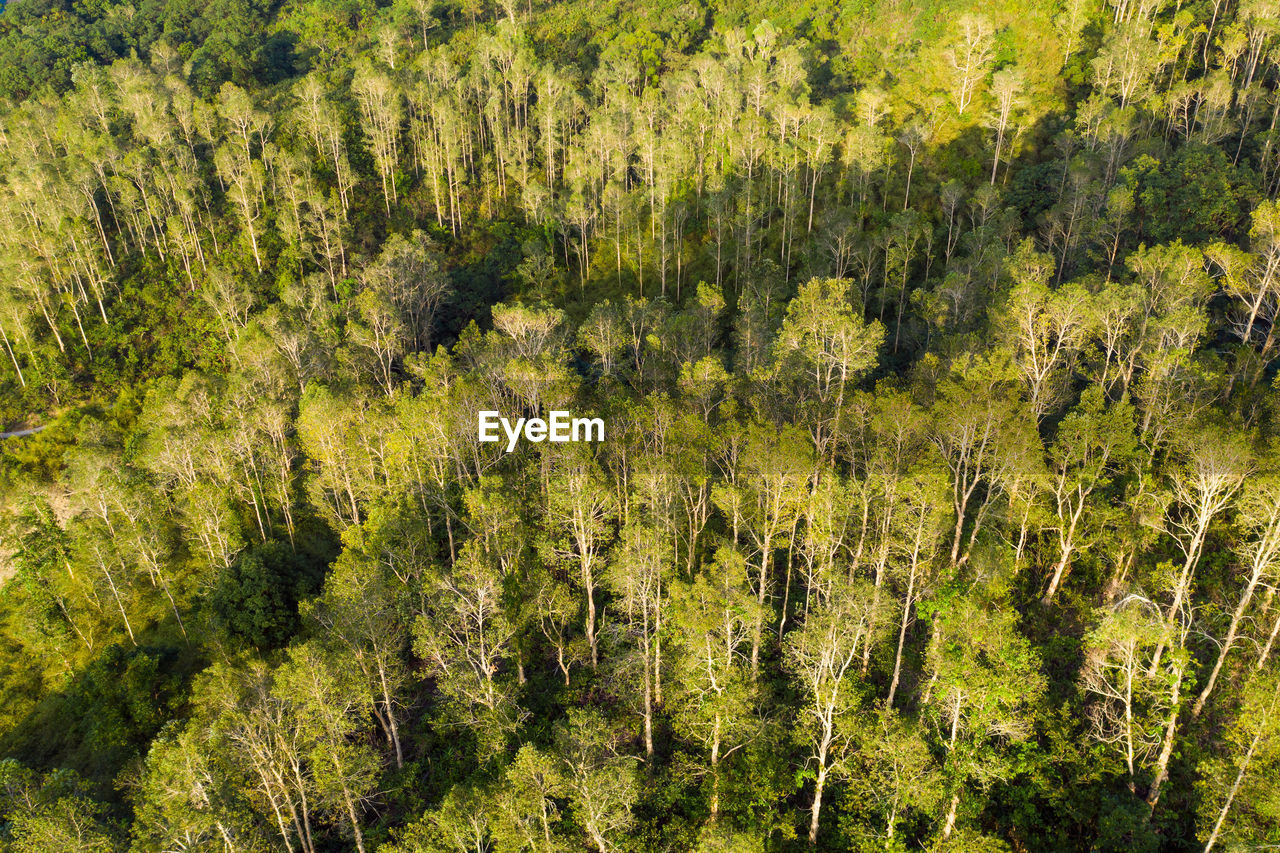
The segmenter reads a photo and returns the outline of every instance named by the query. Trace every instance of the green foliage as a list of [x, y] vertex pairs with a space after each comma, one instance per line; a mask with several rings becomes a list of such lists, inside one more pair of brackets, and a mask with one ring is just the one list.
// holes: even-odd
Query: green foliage
[[190, 664], [177, 649], [126, 648], [117, 644], [104, 650], [70, 680], [44, 697], [17, 726], [5, 733], [2, 749], [25, 765], [40, 768], [70, 768], [95, 783], [106, 786], [127, 763], [144, 753], [151, 739], [182, 706], [186, 690], [186, 678]]
[[1239, 170], [1219, 147], [1190, 144], [1177, 150], [1171, 157], [1159, 162], [1141, 157], [1124, 177], [1136, 187], [1141, 206], [1140, 219], [1147, 224], [1146, 231], [1149, 240], [1156, 243], [1168, 243], [1179, 239], [1192, 244], [1203, 244], [1240, 231], [1257, 194], [1249, 173]]
[[42, 777], [10, 759], [4, 759], [0, 764], [0, 804], [9, 818], [5, 829], [6, 847], [16, 853], [35, 853], [46, 850], [95, 851], [106, 853], [120, 849], [120, 833], [105, 818], [103, 806], [92, 799], [86, 785], [71, 771], [57, 770]]
[[248, 643], [261, 651], [280, 647], [296, 632], [298, 625], [298, 601], [315, 588], [318, 577], [316, 564], [291, 549], [288, 543], [274, 541], [250, 547], [220, 574], [210, 597], [210, 607], [217, 624], [231, 638]]

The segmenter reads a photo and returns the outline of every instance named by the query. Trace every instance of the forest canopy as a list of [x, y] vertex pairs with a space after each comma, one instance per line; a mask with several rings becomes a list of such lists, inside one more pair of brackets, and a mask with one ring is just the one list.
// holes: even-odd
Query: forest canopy
[[[212, 0], [11, 0], [0, 22], [0, 851], [471, 853], [893, 851], [1252, 851], [1280, 845], [1280, 336], [1280, 7], [1269, 0], [858, 0], [564, 0]], [[607, 424], [603, 442], [479, 442], [476, 417], [492, 410], [516, 420], [568, 410]]]

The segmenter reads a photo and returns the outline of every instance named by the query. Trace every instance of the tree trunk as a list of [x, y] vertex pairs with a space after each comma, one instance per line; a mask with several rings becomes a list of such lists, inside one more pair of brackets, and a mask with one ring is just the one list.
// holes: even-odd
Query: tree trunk
[[1050, 604], [1064, 576], [1075, 548], [1075, 532], [1087, 498], [1087, 494], [1080, 497], [1081, 501], [1071, 520], [1070, 524], [1061, 539], [1060, 557], [1055, 566], [1054, 572], [1047, 590], [1042, 600], [1042, 604]]
[[591, 661], [593, 670], [598, 667], [598, 643], [595, 629], [597, 614], [593, 591], [592, 575], [589, 568], [584, 568], [584, 576], [586, 584], [586, 590], [588, 609], [586, 630], [588, 642], [591, 654]]
[[720, 717], [718, 713], [715, 718], [710, 758], [712, 781], [712, 788], [709, 805], [710, 811], [710, 817], [713, 822], [718, 818], [720, 807], [719, 788], [720, 790], [719, 770], [718, 766], [720, 758], [719, 752], [720, 748]]
[[808, 838], [810, 846], [817, 846], [817, 840], [824, 787], [828, 769], [823, 761], [817, 775], [815, 793], [813, 804]]
[[1216, 842], [1222, 827], [1245, 776], [1262, 735], [1267, 728], [1272, 714], [1280, 697], [1280, 682], [1278, 682], [1267, 711], [1262, 720], [1258, 721], [1258, 728], [1243, 759], [1236, 777], [1230, 789], [1204, 847], [1204, 853], [1210, 853]]
[[[1172, 629], [1174, 620], [1181, 607], [1183, 600], [1189, 594], [1192, 578], [1207, 531], [1210, 519], [1205, 517], [1200, 522], [1190, 547], [1187, 551], [1187, 556], [1176, 586], [1174, 599], [1165, 617], [1164, 626], [1166, 634]], [[1162, 639], [1158, 645], [1149, 671], [1154, 673], [1160, 662], [1167, 643]]]
[[908, 627], [914, 596], [914, 588], [916, 576], [916, 567], [913, 561], [901, 620], [893, 673], [891, 683], [885, 705], [886, 709], [892, 708], [900, 678], [901, 664], [906, 631]]
[[645, 656], [643, 697], [644, 737], [646, 756], [652, 761], [654, 754], [653, 727], [652, 723], [653, 719], [652, 679], [651, 662], [647, 640], [644, 651]]
[[103, 573], [107, 580], [115, 601], [121, 614], [127, 632], [134, 646], [138, 645], [125, 609], [122, 602], [113, 578], [110, 572], [104, 564], [103, 567]]
[[758, 679], [759, 669], [759, 653], [763, 630], [764, 608], [767, 596], [767, 588], [772, 547], [772, 536], [766, 536], [763, 545], [760, 569], [758, 595], [758, 604], [760, 608], [753, 630], [751, 654], [751, 671], [753, 680]]
[[1175, 679], [1172, 700], [1172, 708], [1166, 728], [1162, 747], [1156, 763], [1156, 772], [1146, 798], [1149, 809], [1153, 811], [1157, 805], [1163, 784], [1168, 774], [1168, 767], [1174, 743], [1179, 713], [1179, 701], [1182, 673], [1182, 668], [1180, 665], [1175, 672]]
[[385, 672], [385, 664], [379, 659], [378, 668], [383, 697], [383, 703], [386, 711], [390, 733], [395, 751], [397, 769], [401, 769], [403, 765], [403, 755], [401, 743], [398, 734], [398, 727], [394, 712], [393, 704]]
[[[366, 853], [363, 836], [359, 824], [354, 802], [345, 783], [342, 786], [343, 795], [349, 819], [350, 819], [357, 848], [360, 853]], [[340, 775], [341, 769], [337, 769]]]
[[1192, 708], [1191, 713], [1193, 719], [1198, 718], [1214, 687], [1227, 657], [1236, 639], [1240, 623], [1253, 595], [1262, 573], [1259, 568], [1252, 574], [1244, 592], [1236, 608], [1216, 661], [1203, 689], [1197, 698]]
[[22, 372], [6, 333], [4, 331], [3, 327], [0, 327], [0, 336], [10, 357], [22, 387], [26, 387], [25, 379]]
[[1274, 646], [1278, 635], [1280, 635], [1280, 608], [1277, 608], [1277, 612], [1276, 617], [1266, 643], [1255, 666], [1256, 670], [1261, 671], [1266, 663]]
[[945, 839], [949, 838], [953, 831], [957, 815], [960, 798], [960, 793], [957, 791], [952, 798], [942, 832], [942, 838]]
[[967, 495], [965, 501], [956, 507], [957, 517], [953, 537], [951, 552], [951, 561], [952, 565], [958, 565], [962, 540], [962, 533], [965, 520], [967, 504]]

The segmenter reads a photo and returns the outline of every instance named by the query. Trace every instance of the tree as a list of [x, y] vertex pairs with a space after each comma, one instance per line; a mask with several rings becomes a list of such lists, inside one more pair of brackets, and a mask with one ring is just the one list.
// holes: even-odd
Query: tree
[[631, 808], [638, 795], [636, 765], [633, 759], [617, 752], [617, 738], [607, 721], [595, 711], [584, 709], [571, 709], [567, 721], [556, 728], [557, 754], [564, 768], [564, 784], [574, 818], [597, 853], [611, 853], [619, 848], [615, 837], [629, 827], [633, 819]]
[[505, 785], [499, 797], [499, 819], [495, 834], [499, 850], [508, 851], [527, 850], [551, 853], [565, 849], [563, 841], [552, 829], [560, 822], [560, 809], [557, 802], [566, 792], [562, 769], [554, 756], [543, 752], [530, 743], [521, 747], [506, 770]]
[[380, 176], [386, 214], [390, 215], [392, 202], [399, 201], [394, 174], [399, 164], [399, 141], [403, 107], [401, 93], [391, 78], [377, 70], [367, 60], [357, 64], [352, 82], [352, 92], [360, 109], [364, 133]]
[[251, 251], [258, 271], [262, 270], [258, 222], [264, 215], [264, 193], [265, 171], [261, 161], [250, 157], [248, 151], [227, 142], [215, 151], [214, 160], [219, 174], [228, 187], [245, 234], [249, 239]]
[[[776, 548], [788, 543], [799, 514], [804, 489], [813, 469], [812, 448], [807, 439], [791, 427], [776, 433], [766, 425], [754, 424], [749, 431], [741, 462], [746, 487], [743, 506], [733, 511], [735, 540], [741, 515], [745, 532], [752, 542], [758, 563], [753, 582], [758, 604], [756, 623], [753, 627], [751, 662], [753, 678], [758, 677], [760, 650], [774, 585], [773, 570]], [[723, 492], [718, 499], [713, 491], [713, 499], [727, 511], [730, 494]], [[790, 557], [786, 582], [790, 587]]]
[[1261, 476], [1251, 477], [1245, 485], [1239, 502], [1238, 523], [1247, 533], [1247, 539], [1237, 547], [1240, 568], [1244, 569], [1245, 581], [1225, 634], [1219, 645], [1217, 658], [1191, 710], [1193, 718], [1199, 716], [1215, 686], [1228, 656], [1240, 638], [1240, 632], [1255, 593], [1262, 584], [1273, 583], [1280, 568], [1280, 478], [1272, 471]]
[[311, 463], [307, 486], [314, 504], [343, 527], [352, 523], [359, 524], [362, 518], [361, 503], [370, 496], [374, 486], [380, 486], [372, 469], [373, 461], [360, 433], [361, 422], [365, 422], [369, 404], [357, 395], [313, 384], [299, 402], [299, 412], [295, 422], [299, 443]]
[[907, 632], [912, 623], [916, 604], [931, 592], [939, 577], [937, 561], [941, 536], [945, 529], [946, 480], [937, 468], [925, 462], [906, 476], [902, 485], [903, 507], [890, 534], [892, 541], [889, 548], [900, 565], [896, 572], [900, 584], [905, 573], [905, 587], [902, 592], [901, 608], [893, 672], [884, 707], [892, 710], [901, 675], [903, 654]]
[[856, 787], [864, 797], [874, 803], [884, 822], [883, 833], [868, 825], [857, 833], [865, 838], [868, 849], [872, 843], [890, 850], [903, 843], [897, 833], [898, 827], [909, 820], [912, 812], [927, 814], [937, 808], [943, 797], [942, 779], [923, 733], [917, 726], [887, 706], [885, 711], [863, 717], [856, 738], [857, 750], [850, 760], [850, 785]]
[[989, 120], [994, 127], [996, 133], [992, 158], [992, 169], [989, 183], [993, 186], [1004, 149], [1005, 135], [1010, 128], [1015, 108], [1020, 105], [1021, 97], [1025, 84], [1025, 77], [1017, 68], [1007, 68], [996, 72], [992, 78], [991, 91], [996, 103], [995, 108]]
[[805, 695], [801, 727], [810, 751], [806, 759], [806, 773], [814, 778], [815, 788], [808, 837], [811, 847], [817, 844], [824, 790], [829, 776], [844, 773], [854, 731], [854, 720], [861, 705], [855, 672], [862, 645], [871, 642], [870, 630], [876, 619], [873, 591], [863, 581], [838, 585], [826, 601], [811, 611], [800, 628], [790, 634], [783, 646], [787, 667]]
[[1266, 367], [1277, 341], [1274, 329], [1280, 306], [1280, 208], [1275, 201], [1263, 201], [1254, 209], [1250, 233], [1250, 253], [1223, 243], [1217, 243], [1209, 247], [1205, 254], [1222, 274], [1224, 290], [1236, 302], [1230, 324], [1231, 330], [1247, 345], [1254, 345], [1263, 327], [1267, 330], [1259, 349], [1261, 366]]
[[32, 637], [28, 641], [33, 647], [49, 644], [62, 654], [61, 648], [68, 626], [91, 653], [94, 647], [91, 634], [79, 625], [70, 608], [71, 600], [59, 578], [66, 571], [74, 580], [74, 571], [69, 560], [69, 539], [65, 531], [59, 527], [51, 507], [44, 501], [32, 499], [25, 503], [18, 512], [10, 516], [5, 530], [6, 541], [18, 544], [12, 560], [14, 586], [23, 590], [28, 596], [21, 609], [23, 626]]
[[350, 655], [360, 669], [370, 694], [376, 697], [373, 712], [393, 748], [397, 767], [403, 767], [404, 759], [398, 716], [403, 703], [402, 692], [410, 677], [402, 655], [409, 641], [403, 614], [407, 611], [408, 591], [380, 562], [371, 559], [363, 552], [347, 550], [339, 556], [319, 598], [307, 604], [303, 612], [322, 627], [326, 640], [333, 641], [342, 653]]
[[[1184, 459], [1168, 472], [1170, 507], [1161, 520], [1163, 532], [1172, 538], [1183, 556], [1183, 563], [1173, 582], [1172, 599], [1165, 612], [1166, 632], [1172, 633], [1175, 623], [1182, 615], [1189, 602], [1192, 583], [1212, 522], [1224, 511], [1251, 471], [1253, 463], [1243, 436], [1230, 430], [1207, 425], [1181, 435], [1176, 445]], [[1159, 665], [1163, 641], [1154, 656], [1153, 670]]]
[[1084, 393], [1079, 404], [1061, 422], [1051, 450], [1052, 480], [1050, 486], [1053, 496], [1057, 519], [1058, 558], [1043, 599], [1045, 603], [1051, 601], [1065, 574], [1077, 545], [1090, 496], [1099, 488], [1106, 488], [1114, 471], [1122, 469], [1137, 448], [1131, 407], [1122, 402], [1106, 406], [1101, 389], [1093, 388]]
[[988, 67], [994, 56], [993, 45], [994, 28], [989, 20], [983, 16], [966, 14], [958, 18], [952, 44], [947, 49], [944, 56], [952, 71], [952, 99], [958, 114], [962, 116], [975, 98], [979, 82], [986, 75]]
[[848, 282], [814, 279], [801, 285], [797, 296], [790, 302], [775, 344], [775, 375], [796, 372], [794, 400], [804, 406], [803, 391], [813, 387], [818, 405], [815, 442], [821, 448], [824, 444], [829, 422], [841, 411], [847, 386], [876, 364], [876, 353], [884, 341], [885, 329], [878, 323], [866, 323], [857, 315], [851, 301]]
[[955, 521], [950, 551], [951, 562], [956, 565], [967, 561], [967, 551], [962, 555], [963, 533], [967, 523], [972, 522], [969, 542], [971, 546], [1001, 485], [996, 475], [1000, 461], [996, 451], [1006, 435], [1017, 434], [1023, 412], [1007, 398], [998, 384], [984, 386], [970, 379], [949, 382], [939, 387], [931, 436], [950, 472], [952, 499]]
[[389, 849], [408, 853], [490, 853], [495, 849], [494, 838], [494, 799], [490, 791], [460, 783], [450, 788], [438, 807], [430, 811], [418, 822], [407, 827], [396, 845]]
[[287, 851], [293, 851], [295, 841], [305, 853], [314, 853], [312, 817], [317, 791], [307, 765], [306, 733], [297, 720], [295, 706], [274, 689], [272, 672], [261, 662], [251, 662], [240, 668], [217, 663], [202, 673], [193, 686], [194, 707], [201, 712], [192, 724], [207, 732], [212, 749], [206, 754], [225, 756], [228, 761], [209, 766], [227, 774], [225, 784], [245, 792], [247, 801], [274, 827]]
[[592, 667], [598, 667], [599, 649], [597, 626], [597, 609], [598, 565], [609, 539], [609, 523], [615, 514], [615, 503], [598, 465], [581, 445], [569, 444], [554, 457], [552, 464], [557, 476], [552, 480], [547, 498], [547, 515], [556, 537], [551, 544], [554, 554], [576, 562], [579, 582], [586, 605], [586, 635]]
[[1199, 786], [1205, 797], [1201, 808], [1200, 833], [1205, 840], [1204, 853], [1210, 853], [1220, 839], [1229, 843], [1259, 844], [1269, 841], [1276, 816], [1275, 796], [1276, 764], [1280, 757], [1280, 679], [1274, 672], [1256, 677], [1245, 686], [1243, 703], [1226, 736], [1227, 753], [1209, 762], [1208, 771]]
[[1180, 644], [1167, 656], [1163, 655], [1167, 634], [1160, 609], [1150, 601], [1131, 594], [1103, 612], [1087, 641], [1087, 661], [1082, 673], [1082, 685], [1092, 699], [1089, 710], [1093, 737], [1119, 751], [1124, 759], [1130, 793], [1139, 794], [1139, 779], [1151, 774], [1144, 798], [1153, 809], [1165, 777], [1180, 706], [1180, 688], [1188, 657]]
[[672, 584], [669, 622], [676, 660], [671, 670], [674, 683], [673, 720], [678, 731], [695, 740], [706, 750], [711, 787], [709, 807], [713, 822], [720, 814], [721, 763], [755, 736], [758, 726], [752, 715], [756, 689], [749, 673], [747, 642], [756, 621], [755, 610], [759, 607], [749, 589], [746, 562], [741, 554], [728, 546], [721, 546], [707, 573], [700, 573], [691, 581]]
[[654, 725], [655, 705], [662, 697], [662, 669], [661, 636], [668, 594], [665, 590], [670, 581], [672, 562], [670, 549], [654, 544], [661, 541], [657, 530], [633, 521], [623, 529], [620, 543], [607, 576], [618, 607], [625, 615], [628, 635], [634, 639], [640, 659], [641, 679], [641, 709], [646, 757], [652, 760], [654, 753]]
[[352, 340], [357, 346], [368, 350], [373, 359], [378, 379], [388, 398], [395, 393], [395, 365], [403, 355], [408, 332], [397, 307], [387, 294], [371, 289], [365, 289], [355, 298], [356, 319], [347, 327]]
[[297, 602], [303, 589], [296, 578], [301, 565], [287, 546], [276, 541], [246, 551], [219, 576], [211, 601], [215, 617], [230, 635], [245, 641], [262, 650], [281, 647], [297, 628]]
[[516, 687], [510, 671], [515, 629], [502, 604], [502, 579], [472, 541], [468, 543], [451, 569], [439, 578], [427, 599], [427, 608], [414, 621], [414, 650], [426, 662], [443, 697], [448, 716], [473, 730], [478, 741], [481, 758], [486, 760], [504, 751], [509, 737], [527, 714], [516, 702]]
[[87, 796], [84, 784], [70, 771], [55, 771], [40, 781], [35, 774], [12, 759], [5, 759], [0, 765], [0, 791], [4, 792], [3, 806], [7, 815], [10, 844], [15, 853], [34, 853], [47, 850], [64, 850], [70, 853], [107, 853], [120, 849], [117, 839], [104, 819], [102, 807]]
[[546, 572], [535, 575], [531, 582], [534, 589], [534, 602], [539, 630], [552, 646], [555, 652], [557, 665], [566, 687], [570, 684], [570, 665], [589, 659], [589, 648], [580, 655], [578, 645], [570, 636], [570, 630], [577, 619], [579, 608], [568, 585]]
[[[249, 788], [240, 784], [233, 770], [226, 765], [235, 760], [221, 749], [224, 745], [199, 725], [190, 725], [154, 740], [149, 750], [140, 784], [138, 809], [144, 828], [135, 842], [139, 850], [162, 850], [181, 845], [225, 845], [226, 849], [264, 850], [268, 848], [268, 838], [260, 826], [248, 796]], [[292, 843], [285, 837], [286, 848]]]
[[977, 594], [937, 600], [932, 609], [933, 630], [926, 657], [927, 682], [921, 701], [924, 716], [934, 728], [937, 746], [943, 756], [943, 773], [951, 796], [940, 834], [944, 841], [953, 834], [964, 791], [983, 788], [1012, 775], [1011, 745], [1029, 736], [1032, 728], [1031, 712], [1040, 701], [1047, 685], [1037, 655], [1013, 625], [1017, 614]]
[[1028, 241], [1023, 243], [1009, 263], [1009, 269], [1015, 281], [1005, 311], [1017, 368], [1027, 386], [1028, 402], [1039, 421], [1056, 409], [1064, 393], [1070, 365], [1081, 346], [1087, 328], [1086, 295], [1082, 288], [1068, 284], [1055, 291], [1048, 287], [1053, 265], [1049, 257], [1035, 252]]
[[431, 352], [434, 339], [437, 314], [450, 289], [450, 283], [441, 265], [437, 247], [423, 231], [415, 230], [406, 235], [393, 234], [384, 243], [377, 258], [365, 267], [361, 275], [366, 288], [387, 298], [407, 328], [406, 342], [413, 351]]
[[295, 707], [296, 721], [320, 803], [332, 812], [342, 815], [353, 835], [357, 851], [365, 853], [365, 840], [361, 825], [362, 806], [373, 794], [376, 784], [377, 759], [369, 748], [355, 739], [373, 700], [350, 660], [326, 653], [317, 643], [306, 643], [291, 648], [288, 661], [278, 671], [276, 687], [279, 695]]
[[608, 299], [592, 307], [591, 312], [578, 330], [578, 342], [600, 361], [602, 373], [606, 377], [612, 376], [616, 369], [616, 365], [625, 351], [627, 339], [621, 316]]

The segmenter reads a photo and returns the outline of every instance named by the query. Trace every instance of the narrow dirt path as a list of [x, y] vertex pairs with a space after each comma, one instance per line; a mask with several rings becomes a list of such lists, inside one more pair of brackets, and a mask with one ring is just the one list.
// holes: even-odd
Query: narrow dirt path
[[23, 437], [40, 432], [45, 429], [45, 425], [8, 432], [0, 433], [0, 439], [5, 439], [13, 437]]

